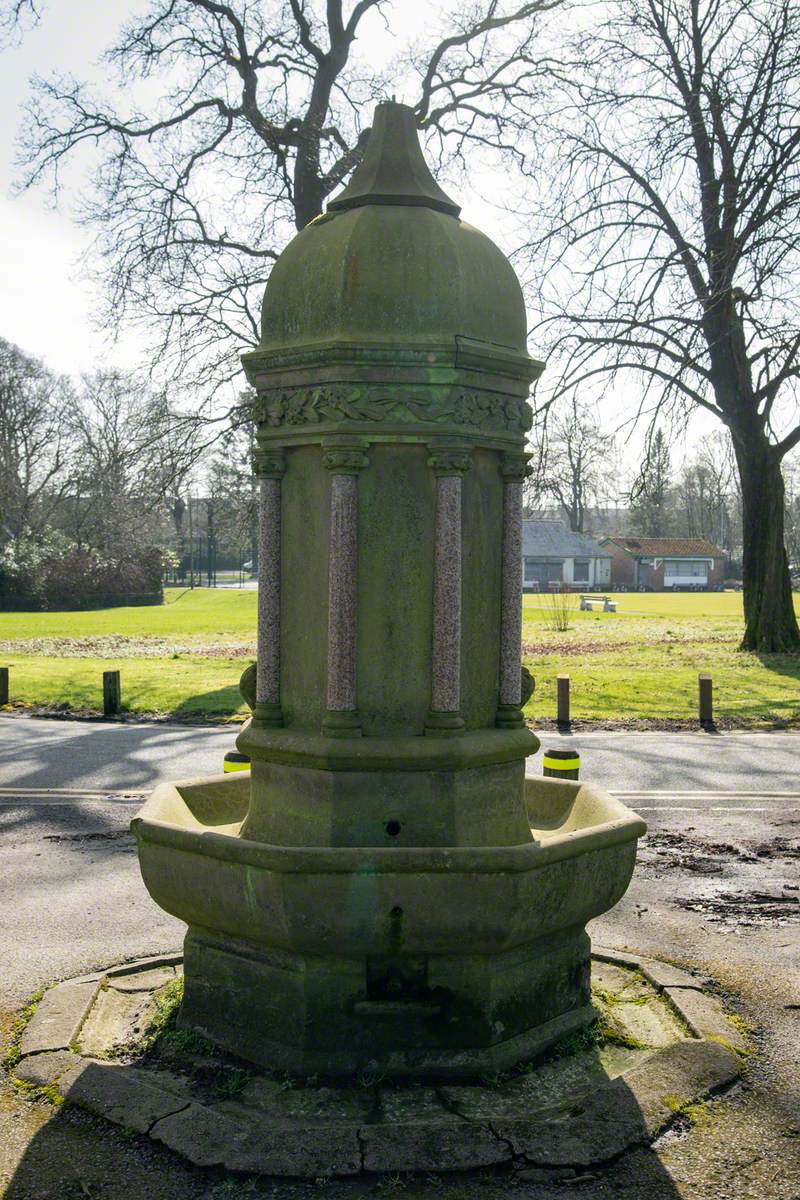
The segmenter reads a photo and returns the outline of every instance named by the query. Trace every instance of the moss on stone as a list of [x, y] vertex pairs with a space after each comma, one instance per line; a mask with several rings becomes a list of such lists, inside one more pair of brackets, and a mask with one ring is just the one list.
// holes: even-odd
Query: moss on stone
[[695, 1128], [704, 1126], [709, 1124], [712, 1118], [712, 1111], [709, 1105], [704, 1101], [692, 1102], [672, 1093], [667, 1093], [662, 1098], [664, 1103], [673, 1113], [687, 1120]]
[[746, 1060], [753, 1054], [753, 1048], [739, 1046], [726, 1039], [721, 1035], [713, 1033], [705, 1033], [706, 1040], [714, 1042], [722, 1046], [730, 1052], [735, 1054], [740, 1058]]
[[0, 1062], [10, 1072], [19, 1063], [21, 1056], [20, 1046], [24, 1030], [32, 1018], [38, 1006], [44, 995], [44, 989], [40, 989], [32, 995], [14, 1019], [11, 1025], [11, 1041]]

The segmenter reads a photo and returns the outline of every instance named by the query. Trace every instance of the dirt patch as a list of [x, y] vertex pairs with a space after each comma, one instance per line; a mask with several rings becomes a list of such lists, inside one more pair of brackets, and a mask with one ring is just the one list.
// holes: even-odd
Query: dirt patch
[[114, 716], [105, 716], [100, 710], [84, 708], [72, 708], [69, 704], [45, 705], [26, 705], [20, 701], [0, 709], [4, 718], [12, 717], [95, 722], [113, 722], [123, 724], [155, 723], [205, 727], [223, 727], [241, 724], [249, 718], [249, 712], [213, 713], [188, 712], [180, 715], [161, 711], [145, 710], [133, 712], [125, 711]]
[[723, 874], [728, 863], [752, 863], [772, 859], [800, 858], [800, 840], [781, 836], [755, 843], [743, 842], [716, 842], [690, 836], [680, 832], [655, 832], [649, 834], [642, 842], [639, 855], [639, 865], [657, 870], [679, 869], [695, 874]]
[[534, 657], [558, 655], [560, 657], [573, 657], [619, 651], [627, 649], [639, 650], [645, 647], [682, 646], [697, 644], [727, 644], [733, 647], [738, 644], [737, 639], [728, 634], [716, 635], [703, 632], [696, 636], [667, 634], [643, 635], [633, 639], [619, 638], [609, 634], [606, 630], [598, 631], [597, 636], [589, 640], [578, 641], [567, 638], [550, 638], [546, 640], [522, 643], [522, 655]]
[[800, 920], [800, 890], [794, 885], [783, 884], [749, 891], [727, 892], [720, 891], [715, 894], [677, 898], [675, 904], [683, 910], [700, 913], [710, 922], [727, 922], [741, 927], [780, 926]]
[[256, 641], [233, 640], [228, 642], [218, 639], [213, 642], [203, 639], [179, 639], [145, 635], [128, 637], [112, 635], [76, 638], [39, 638], [8, 640], [0, 640], [0, 653], [7, 655], [26, 655], [36, 657], [71, 658], [172, 658], [184, 656], [206, 658], [256, 658]]
[[44, 835], [43, 840], [50, 842], [71, 842], [102, 841], [133, 840], [133, 836], [127, 828], [122, 830], [98, 831], [79, 833]]

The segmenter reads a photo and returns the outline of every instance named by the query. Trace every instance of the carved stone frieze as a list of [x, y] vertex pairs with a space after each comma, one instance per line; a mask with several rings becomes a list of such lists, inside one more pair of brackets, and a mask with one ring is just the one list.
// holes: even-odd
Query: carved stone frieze
[[297, 427], [343, 421], [445, 425], [497, 430], [506, 433], [524, 434], [532, 424], [532, 410], [528, 404], [518, 398], [457, 389], [413, 391], [398, 387], [354, 385], [327, 385], [262, 392], [254, 404], [254, 420], [261, 427]]

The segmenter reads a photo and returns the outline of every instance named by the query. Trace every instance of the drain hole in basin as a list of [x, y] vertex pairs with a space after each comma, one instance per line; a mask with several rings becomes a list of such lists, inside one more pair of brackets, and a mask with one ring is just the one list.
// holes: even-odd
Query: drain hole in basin
[[401, 830], [401, 825], [399, 821], [393, 819], [393, 820], [388, 821], [385, 827], [386, 833], [391, 837], [397, 837]]

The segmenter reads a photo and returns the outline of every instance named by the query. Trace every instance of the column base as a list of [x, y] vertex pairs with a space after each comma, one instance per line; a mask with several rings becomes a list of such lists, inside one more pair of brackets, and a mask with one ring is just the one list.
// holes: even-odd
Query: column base
[[521, 728], [525, 726], [525, 721], [523, 713], [520, 707], [516, 705], [502, 704], [498, 706], [495, 723], [496, 727], [506, 729]]
[[326, 735], [332, 737], [357, 737], [362, 735], [362, 722], [357, 710], [343, 711], [327, 710], [322, 722], [322, 732]]
[[283, 716], [280, 704], [269, 703], [265, 702], [257, 702], [253, 711], [253, 723], [257, 726], [268, 728], [283, 728]]
[[425, 723], [424, 731], [427, 736], [445, 737], [458, 735], [464, 731], [466, 725], [458, 712], [439, 712], [430, 710]]

